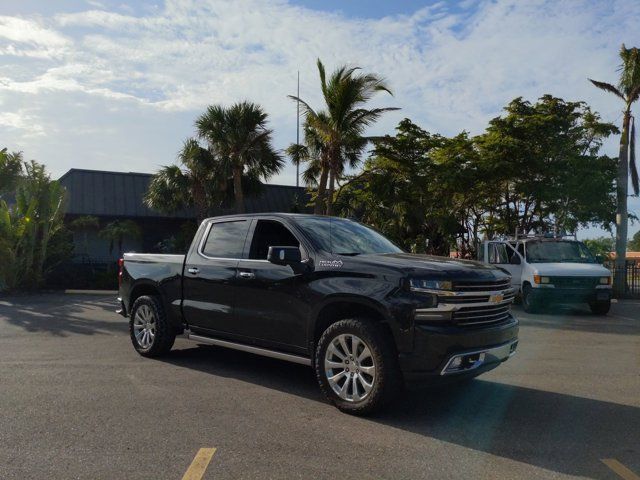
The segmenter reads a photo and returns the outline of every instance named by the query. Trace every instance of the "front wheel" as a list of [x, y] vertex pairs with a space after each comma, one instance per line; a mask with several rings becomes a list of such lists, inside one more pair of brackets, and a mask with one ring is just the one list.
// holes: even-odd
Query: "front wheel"
[[167, 317], [159, 297], [155, 296], [141, 296], [135, 300], [132, 310], [129, 323], [130, 335], [132, 343], [137, 352], [144, 356], [151, 357], [157, 357], [170, 351], [175, 340], [175, 333], [168, 321]]
[[607, 300], [605, 301], [600, 301], [592, 302], [589, 304], [592, 312], [593, 313], [597, 315], [605, 315], [609, 312], [611, 305], [611, 300]]
[[343, 412], [364, 416], [378, 410], [393, 399], [401, 389], [402, 379], [398, 365], [397, 356], [389, 339], [385, 337], [381, 328], [375, 323], [365, 319], [349, 319], [339, 321], [329, 326], [322, 335], [316, 348], [315, 363], [316, 375], [321, 388], [328, 400]]
[[525, 284], [523, 288], [522, 293], [522, 305], [525, 312], [530, 313], [535, 313], [539, 310], [539, 306], [537, 302], [533, 297], [532, 288], [529, 284]]

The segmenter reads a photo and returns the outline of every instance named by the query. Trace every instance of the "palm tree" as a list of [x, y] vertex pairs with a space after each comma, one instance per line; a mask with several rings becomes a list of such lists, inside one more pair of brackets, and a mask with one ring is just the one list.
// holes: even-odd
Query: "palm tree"
[[69, 227], [77, 234], [82, 232], [83, 243], [82, 241], [83, 248], [82, 257], [88, 257], [88, 231], [98, 229], [99, 225], [99, 220], [97, 217], [89, 215], [85, 215], [74, 219], [69, 223]]
[[315, 206], [315, 213], [331, 214], [335, 184], [342, 174], [347, 164], [354, 166], [359, 162], [360, 154], [371, 138], [363, 136], [365, 129], [374, 123], [384, 113], [398, 108], [381, 108], [365, 109], [365, 104], [378, 92], [392, 93], [384, 80], [374, 74], [358, 73], [360, 68], [343, 66], [334, 71], [327, 81], [325, 68], [319, 58], [317, 64], [325, 107], [324, 111], [316, 111], [308, 103], [296, 96], [288, 96], [302, 105], [307, 127], [313, 130], [316, 138], [323, 145], [320, 153], [318, 189]]
[[283, 165], [282, 157], [273, 149], [271, 142], [272, 130], [267, 128], [267, 115], [259, 105], [246, 101], [235, 104], [228, 108], [218, 105], [209, 106], [206, 111], [196, 121], [196, 126], [199, 137], [207, 142], [210, 153], [220, 160], [227, 171], [231, 172], [236, 209], [238, 213], [244, 213], [245, 209], [243, 181], [243, 176], [253, 180], [267, 179], [281, 169]]
[[20, 178], [23, 174], [23, 156], [21, 152], [17, 152], [9, 153], [5, 147], [4, 149], [0, 150], [0, 198], [5, 194], [9, 193], [14, 191]]
[[155, 174], [150, 183], [145, 198], [145, 204], [151, 208], [166, 213], [174, 213], [182, 209], [191, 207], [195, 208], [198, 223], [206, 218], [212, 206], [225, 196], [227, 185], [227, 176], [222, 164], [213, 156], [209, 150], [200, 146], [196, 139], [190, 138], [185, 141], [178, 157], [183, 167], [176, 165], [165, 166]]
[[627, 198], [628, 194], [628, 179], [630, 175], [635, 196], [640, 193], [638, 171], [635, 156], [635, 122], [631, 112], [631, 106], [640, 96], [640, 50], [636, 47], [627, 49], [623, 43], [619, 54], [622, 62], [619, 68], [620, 78], [617, 87], [608, 83], [590, 80], [596, 87], [614, 94], [624, 102], [625, 106], [622, 132], [620, 141], [617, 182], [616, 248], [616, 267], [614, 284], [618, 292], [623, 292], [625, 283], [625, 270], [628, 224]]
[[106, 225], [100, 232], [99, 235], [103, 238], [109, 241], [109, 254], [113, 254], [114, 247], [117, 243], [118, 249], [118, 258], [123, 254], [123, 243], [125, 238], [128, 238], [137, 240], [142, 237], [142, 232], [140, 227], [133, 220], [116, 220]]

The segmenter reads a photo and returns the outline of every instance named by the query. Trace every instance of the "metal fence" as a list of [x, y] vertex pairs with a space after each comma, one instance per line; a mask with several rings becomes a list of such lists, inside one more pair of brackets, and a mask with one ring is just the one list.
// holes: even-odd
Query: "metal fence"
[[[619, 291], [616, 287], [614, 281], [614, 296], [618, 298], [640, 298], [640, 265], [633, 263], [626, 264], [625, 281], [625, 285], [623, 291]], [[615, 265], [606, 265], [608, 266], [615, 278], [616, 269]]]

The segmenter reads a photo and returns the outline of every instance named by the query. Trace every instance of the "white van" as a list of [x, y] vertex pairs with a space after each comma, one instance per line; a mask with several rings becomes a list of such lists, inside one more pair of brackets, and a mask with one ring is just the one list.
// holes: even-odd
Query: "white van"
[[612, 281], [611, 272], [598, 262], [583, 243], [573, 239], [567, 239], [563, 237], [528, 236], [511, 240], [492, 240], [484, 241], [479, 249], [478, 256], [480, 261], [498, 266], [510, 273], [512, 277], [512, 285], [521, 296], [523, 306], [526, 312], [534, 312], [551, 303], [588, 303], [593, 313], [604, 315], [609, 311], [612, 297]]

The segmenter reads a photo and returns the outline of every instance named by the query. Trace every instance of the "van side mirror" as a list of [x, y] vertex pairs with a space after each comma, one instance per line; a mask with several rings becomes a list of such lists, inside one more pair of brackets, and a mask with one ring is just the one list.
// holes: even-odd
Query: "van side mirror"
[[521, 260], [519, 255], [515, 253], [514, 253], [511, 258], [510, 260], [510, 264], [515, 265], [519, 265], [521, 264]]
[[281, 265], [289, 265], [293, 266], [301, 263], [302, 259], [299, 247], [287, 246], [269, 246], [267, 258], [268, 261], [274, 264]]

